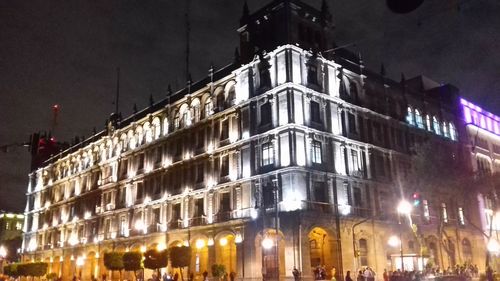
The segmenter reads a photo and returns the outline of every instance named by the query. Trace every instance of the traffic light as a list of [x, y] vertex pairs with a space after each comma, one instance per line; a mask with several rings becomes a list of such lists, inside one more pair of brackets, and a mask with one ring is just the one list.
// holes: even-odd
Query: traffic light
[[412, 196], [413, 202], [413, 206], [416, 207], [420, 205], [421, 201], [420, 193], [418, 192], [414, 192]]

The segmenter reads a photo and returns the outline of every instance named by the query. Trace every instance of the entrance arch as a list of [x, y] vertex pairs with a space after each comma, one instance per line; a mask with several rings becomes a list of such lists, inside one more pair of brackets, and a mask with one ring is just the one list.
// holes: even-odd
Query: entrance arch
[[330, 279], [334, 273], [332, 273], [332, 269], [338, 267], [337, 262], [338, 264], [339, 259], [336, 255], [337, 251], [334, 236], [329, 233], [328, 231], [321, 227], [315, 227], [308, 233], [309, 244], [309, 248], [310, 264], [313, 275], [316, 280]]
[[214, 242], [216, 262], [218, 264], [223, 264], [225, 267], [228, 274], [232, 272], [237, 272], [237, 252], [234, 233], [229, 232], [222, 232], [217, 235]]
[[[272, 229], [263, 230], [263, 234], [257, 235], [255, 243], [256, 249], [256, 253], [261, 253], [262, 275], [264, 279], [276, 279], [278, 272], [278, 265], [279, 267], [279, 276], [285, 276], [285, 242], [283, 234], [280, 232], [276, 235], [276, 230]], [[279, 251], [277, 254], [276, 241], [279, 241], [278, 247]]]

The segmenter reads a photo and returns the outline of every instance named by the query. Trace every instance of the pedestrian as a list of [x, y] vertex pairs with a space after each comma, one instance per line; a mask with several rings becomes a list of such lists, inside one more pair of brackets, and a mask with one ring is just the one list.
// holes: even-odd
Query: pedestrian
[[486, 277], [487, 281], [492, 281], [494, 280], [493, 275], [493, 271], [489, 265], [486, 271]]
[[389, 281], [389, 275], [386, 268], [385, 270], [384, 268], [383, 276], [383, 280], [385, 281]]
[[294, 267], [292, 272], [294, 279], [294, 281], [299, 281], [300, 279], [300, 274], [299, 270], [295, 267]]
[[359, 269], [356, 281], [364, 281], [364, 277], [361, 269], [360, 271]]
[[347, 271], [346, 274], [345, 281], [353, 281], [353, 280], [350, 275], [350, 271]]
[[336, 281], [336, 276], [335, 278], [336, 274], [336, 268], [334, 267], [332, 267], [331, 272], [332, 278], [331, 276], [331, 281]]

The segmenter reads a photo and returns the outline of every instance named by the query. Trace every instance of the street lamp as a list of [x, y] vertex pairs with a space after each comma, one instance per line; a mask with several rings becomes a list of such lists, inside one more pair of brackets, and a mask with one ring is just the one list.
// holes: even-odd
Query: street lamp
[[397, 207], [398, 218], [399, 230], [399, 240], [401, 264], [401, 271], [404, 272], [404, 261], [403, 248], [402, 235], [401, 224], [402, 224], [401, 220], [401, 216], [403, 215], [407, 216], [410, 222], [410, 227], [411, 225], [411, 216], [412, 206], [408, 201], [404, 200], [401, 200]]
[[500, 250], [500, 245], [498, 241], [496, 239], [490, 238], [490, 239], [487, 244], [487, 249], [491, 254], [495, 254], [499, 252]]

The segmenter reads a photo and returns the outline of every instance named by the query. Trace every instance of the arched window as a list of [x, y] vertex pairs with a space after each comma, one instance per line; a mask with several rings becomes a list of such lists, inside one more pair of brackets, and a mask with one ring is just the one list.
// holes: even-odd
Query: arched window
[[208, 97], [205, 102], [204, 107], [204, 114], [205, 118], [206, 118], [212, 114], [213, 107], [212, 104], [211, 98]]
[[407, 114], [406, 119], [407, 123], [411, 125], [415, 125], [414, 117], [414, 113], [412, 108], [410, 107], [408, 107], [407, 110]]
[[158, 139], [161, 135], [161, 122], [159, 118], [157, 117], [155, 117], [152, 122], [152, 125], [153, 137], [155, 140]]
[[417, 109], [415, 109], [415, 116], [416, 126], [421, 129], [425, 128], [424, 127], [423, 119], [421, 114], [419, 110]]
[[192, 104], [193, 116], [193, 120], [194, 122], [198, 122], [201, 118], [200, 102], [197, 98]]
[[216, 99], [217, 105], [217, 112], [223, 111], [224, 109], [224, 94], [225, 93], [221, 92], [217, 95]]
[[130, 149], [135, 149], [137, 144], [134, 132], [131, 130], [130, 130], [127, 135], [128, 135], [128, 145]]
[[163, 135], [166, 136], [169, 132], [169, 121], [167, 115], [163, 120]]
[[182, 127], [186, 127], [190, 125], [189, 112], [190, 111], [186, 110], [182, 113]]
[[440, 123], [436, 117], [437, 116], [433, 116], [433, 128], [435, 133], [439, 135], [441, 135], [441, 130]]
[[426, 127], [428, 131], [432, 131], [432, 127], [431, 120], [430, 116], [427, 113], [426, 118]]
[[174, 125], [175, 129], [179, 129], [181, 125], [180, 122], [180, 114], [178, 111], [175, 115], [174, 120]]
[[368, 253], [368, 244], [366, 239], [359, 239], [358, 243], [359, 243], [358, 253], [359, 255], [359, 260], [360, 266], [368, 266], [368, 257], [367, 259]]
[[236, 96], [235, 89], [234, 85], [229, 87], [227, 95], [227, 102], [229, 106], [232, 106], [234, 103]]

